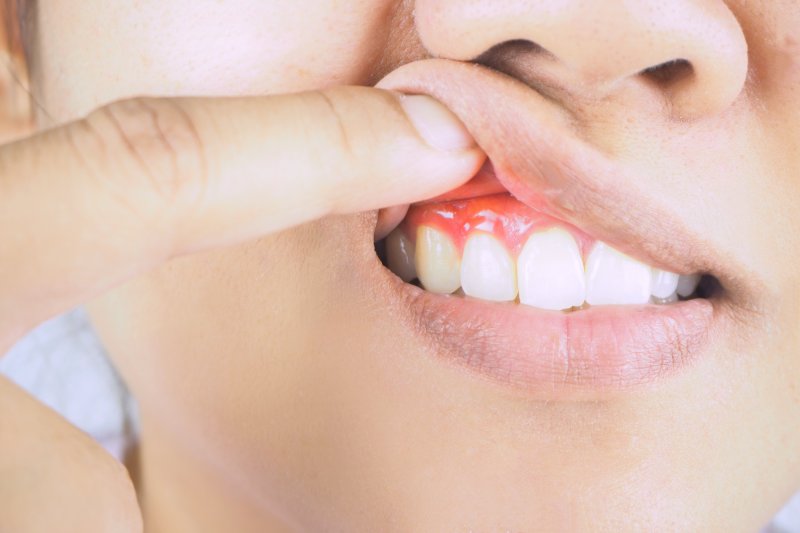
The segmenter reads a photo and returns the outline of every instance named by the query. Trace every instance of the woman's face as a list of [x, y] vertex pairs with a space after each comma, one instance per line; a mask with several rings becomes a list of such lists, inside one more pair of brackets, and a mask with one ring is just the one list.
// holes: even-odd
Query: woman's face
[[[204, 481], [225, 479], [226, 489], [214, 497], [245, 502], [253, 516], [270, 515], [310, 530], [381, 531], [756, 530], [800, 484], [800, 286], [796, 261], [800, 254], [800, 148], [800, 1], [606, 2], [463, 0], [237, 0], [41, 1], [37, 14], [34, 83], [39, 101], [57, 123], [76, 118], [104, 102], [136, 95], [260, 95], [344, 84], [373, 85], [399, 66], [432, 57], [475, 60], [525, 83], [519, 86], [567, 118], [571, 133], [629, 171], [617, 183], [657, 207], [640, 217], [646, 225], [690, 232], [700, 244], [679, 250], [687, 265], [709, 266], [724, 287], [714, 303], [714, 326], [690, 365], [650, 383], [550, 397], [533, 386], [486, 378], [448, 359], [453, 348], [431, 340], [432, 325], [418, 323], [422, 315], [445, 329], [458, 317], [418, 314], [407, 292], [377, 258], [373, 243], [376, 213], [329, 218], [234, 248], [179, 259], [107, 295], [91, 305], [95, 323], [112, 357], [141, 405], [145, 500], [156, 513], [158, 486], [175, 486], [199, 498]], [[494, 84], [485, 86], [497, 110], [476, 107], [469, 128], [488, 153], [525, 141], [519, 125], [503, 129], [511, 114]], [[686, 63], [653, 75], [640, 72], [676, 58]], [[630, 206], [608, 202], [606, 215], [623, 219]], [[620, 245], [634, 255], [656, 245], [632, 240]], [[670, 248], [671, 231], [663, 231], [656, 244]], [[443, 86], [455, 103], [460, 89]], [[465, 351], [477, 347], [476, 338], [466, 338]], [[402, 81], [414, 84], [413, 64]], [[435, 78], [435, 62], [423, 71]]]

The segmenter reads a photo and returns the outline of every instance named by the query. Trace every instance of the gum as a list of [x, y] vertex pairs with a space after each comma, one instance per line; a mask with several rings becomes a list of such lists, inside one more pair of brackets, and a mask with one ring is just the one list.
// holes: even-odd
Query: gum
[[471, 232], [479, 231], [491, 234], [503, 243], [514, 257], [518, 256], [528, 237], [533, 233], [556, 227], [560, 227], [571, 233], [576, 240], [585, 259], [596, 241], [578, 228], [560, 220], [541, 213], [522, 203], [507, 193], [467, 199], [438, 202], [411, 206], [399, 229], [415, 244], [418, 227], [423, 225], [431, 227], [449, 236], [459, 251], [463, 253], [465, 241]]

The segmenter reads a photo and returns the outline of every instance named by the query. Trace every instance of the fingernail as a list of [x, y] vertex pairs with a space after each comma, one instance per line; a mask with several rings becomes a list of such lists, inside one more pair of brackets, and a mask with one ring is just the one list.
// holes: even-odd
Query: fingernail
[[407, 115], [421, 136], [430, 146], [443, 151], [461, 151], [473, 147], [476, 143], [461, 121], [448, 109], [442, 104], [430, 96], [422, 95], [410, 95], [400, 94], [400, 101]]

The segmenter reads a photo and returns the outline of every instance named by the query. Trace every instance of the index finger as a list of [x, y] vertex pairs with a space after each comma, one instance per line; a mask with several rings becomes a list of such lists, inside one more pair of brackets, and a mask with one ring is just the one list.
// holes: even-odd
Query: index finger
[[427, 96], [401, 97], [387, 91], [360, 87], [343, 87], [322, 91], [263, 97], [221, 98], [136, 99], [112, 103], [82, 119], [0, 149], [0, 349], [30, 327], [172, 257], [210, 247], [228, 245], [334, 213], [355, 212], [414, 201], [439, 194], [468, 180], [478, 170], [485, 157], [455, 116]]

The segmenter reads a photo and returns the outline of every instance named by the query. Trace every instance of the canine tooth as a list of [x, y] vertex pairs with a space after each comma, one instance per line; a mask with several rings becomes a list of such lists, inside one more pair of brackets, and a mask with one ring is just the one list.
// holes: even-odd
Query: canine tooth
[[655, 268], [652, 268], [652, 283], [651, 294], [659, 299], [666, 299], [676, 291], [678, 284], [679, 275], [674, 273]]
[[586, 261], [586, 279], [587, 291], [586, 302], [592, 305], [644, 304], [649, 302], [651, 291], [651, 267], [633, 259], [602, 242], [597, 242]]
[[461, 283], [464, 293], [470, 296], [486, 300], [499, 301], [510, 301], [515, 299], [517, 294], [516, 269], [514, 262], [505, 248], [496, 238], [491, 235], [482, 233], [473, 233], [468, 238], [465, 245], [461, 265]]
[[415, 262], [415, 251], [410, 240], [406, 236], [404, 232], [397, 228], [390, 233], [386, 238], [385, 242], [386, 250], [386, 258], [389, 269], [404, 281], [408, 282], [417, 277]]
[[586, 286], [583, 263], [577, 243], [569, 232], [561, 228], [555, 228], [532, 234], [526, 242], [517, 260], [517, 265], [520, 303], [544, 309], [563, 310], [583, 305], [586, 294]]
[[693, 274], [691, 275], [681, 275], [678, 280], [677, 291], [678, 295], [682, 297], [687, 297], [692, 295], [695, 291], [701, 279], [701, 274]]
[[457, 290], [461, 286], [460, 273], [460, 260], [454, 243], [443, 233], [429, 226], [420, 226], [417, 231], [417, 239], [415, 255], [415, 265], [419, 280], [425, 289], [431, 292], [449, 294]]

